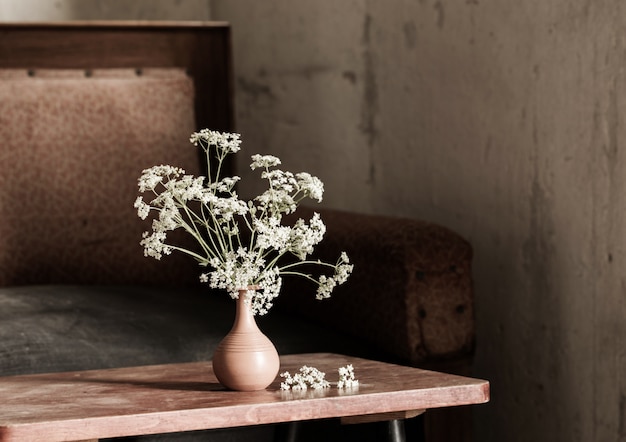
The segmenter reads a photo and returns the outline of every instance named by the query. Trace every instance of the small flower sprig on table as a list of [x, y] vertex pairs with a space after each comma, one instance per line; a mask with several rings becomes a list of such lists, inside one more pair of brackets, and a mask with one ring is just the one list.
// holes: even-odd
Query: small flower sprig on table
[[339, 380], [336, 387], [340, 389], [345, 388], [349, 388], [358, 387], [359, 381], [355, 377], [354, 370], [352, 364], [349, 364], [344, 367], [340, 367], [338, 370], [339, 374]]
[[[279, 375], [285, 379], [281, 384], [281, 390], [306, 390], [309, 388], [315, 389], [330, 388], [330, 383], [325, 378], [326, 374], [314, 367], [304, 365], [298, 370], [300, 371], [293, 376], [287, 371]], [[337, 389], [342, 389], [358, 387], [359, 382], [355, 377], [353, 366], [350, 364], [338, 369], [339, 377], [337, 384]]]
[[316, 389], [314, 390], [330, 387], [330, 383], [325, 380], [325, 373], [313, 367], [310, 367], [305, 365], [300, 368], [298, 373], [292, 376], [288, 371], [279, 375], [285, 379], [281, 384], [281, 390], [306, 390], [309, 388]]
[[[234, 187], [241, 177], [220, 177], [225, 157], [240, 151], [240, 134], [218, 132], [205, 129], [190, 136], [191, 144], [203, 148], [210, 173], [208, 177], [187, 175], [183, 169], [165, 165], [157, 166], [144, 170], [138, 181], [139, 193], [152, 195], [145, 201], [143, 195], [137, 198], [134, 205], [141, 219], [146, 219], [152, 212], [157, 215], [152, 222], [152, 232], [144, 232], [141, 242], [145, 256], [157, 259], [174, 251], [182, 252], [196, 259], [200, 265], [212, 269], [200, 275], [200, 281], [209, 283], [212, 288], [227, 289], [234, 300], [239, 296], [238, 289], [254, 286], [261, 287], [258, 291], [248, 290], [252, 313], [261, 315], [267, 313], [280, 291], [283, 275], [295, 275], [304, 277], [317, 285], [316, 299], [328, 298], [335, 287], [345, 282], [353, 268], [346, 253], [342, 252], [334, 264], [308, 258], [325, 234], [326, 228], [317, 212], [308, 222], [298, 218], [294, 225], [285, 226], [281, 224], [283, 216], [294, 212], [302, 200], [308, 198], [321, 202], [323, 193], [323, 183], [316, 177], [304, 172], [295, 174], [277, 169], [281, 159], [271, 155], [252, 155], [251, 169], [262, 169], [261, 177], [268, 181], [268, 189], [250, 201], [241, 201]], [[193, 237], [199, 246], [199, 250], [193, 250], [168, 242], [167, 232], [182, 229]], [[298, 266], [314, 264], [328, 269], [330, 274], [322, 274], [318, 277], [299, 271]], [[297, 259], [284, 260], [289, 256]]]

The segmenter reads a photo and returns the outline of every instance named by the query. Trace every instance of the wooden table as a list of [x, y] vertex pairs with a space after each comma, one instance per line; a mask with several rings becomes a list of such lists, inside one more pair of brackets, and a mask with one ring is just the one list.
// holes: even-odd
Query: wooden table
[[324, 390], [280, 391], [280, 377], [266, 390], [255, 392], [241, 392], [227, 391], [216, 381], [209, 362], [204, 362], [73, 372], [0, 377], [0, 441], [62, 441], [95, 440], [99, 438], [138, 435], [234, 427], [338, 417], [350, 420], [387, 420], [399, 423], [398, 418], [415, 415], [424, 409], [483, 403], [489, 401], [489, 383], [485, 381], [334, 354], [305, 354], [281, 356], [281, 372], [287, 370], [294, 374], [303, 365], [313, 366], [325, 372], [327, 379], [332, 383], [338, 380], [337, 368], [351, 363], [361, 384], [356, 389], [340, 390], [333, 386]]

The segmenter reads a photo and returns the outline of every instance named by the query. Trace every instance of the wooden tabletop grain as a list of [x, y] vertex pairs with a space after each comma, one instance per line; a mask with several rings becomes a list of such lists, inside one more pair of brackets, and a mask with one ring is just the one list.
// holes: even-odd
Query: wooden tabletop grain
[[[323, 390], [285, 391], [280, 389], [281, 377], [265, 390], [254, 392], [237, 392], [225, 390], [213, 375], [210, 362], [201, 362], [61, 373], [0, 377], [0, 441], [69, 441], [221, 428], [338, 417], [385, 414], [433, 408], [485, 403], [489, 400], [489, 385], [487, 381], [339, 355], [323, 353], [281, 356], [281, 371], [297, 372], [302, 365], [312, 366], [324, 371], [332, 386]], [[334, 384], [338, 379], [337, 368], [351, 363], [359, 382], [358, 388], [338, 390]]]

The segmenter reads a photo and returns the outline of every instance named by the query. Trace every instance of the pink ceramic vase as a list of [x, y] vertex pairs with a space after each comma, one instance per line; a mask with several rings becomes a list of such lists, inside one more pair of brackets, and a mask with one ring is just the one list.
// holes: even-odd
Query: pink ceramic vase
[[245, 301], [247, 289], [239, 290], [239, 297], [236, 301], [236, 313], [233, 327], [220, 343], [214, 353], [212, 364], [214, 373], [221, 384], [231, 390], [244, 391], [252, 391], [264, 389], [272, 383], [278, 374], [280, 364], [277, 350], [271, 341], [258, 328], [250, 307], [250, 303]]

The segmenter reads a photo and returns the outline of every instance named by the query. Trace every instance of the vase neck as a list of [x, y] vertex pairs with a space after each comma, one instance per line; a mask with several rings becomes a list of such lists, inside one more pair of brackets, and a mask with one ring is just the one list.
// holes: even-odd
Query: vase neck
[[248, 298], [247, 293], [247, 289], [242, 289], [244, 290], [239, 290], [239, 296], [237, 300], [236, 314], [234, 323], [233, 330], [239, 330], [254, 329], [258, 328], [252, 311], [251, 304], [252, 300]]

